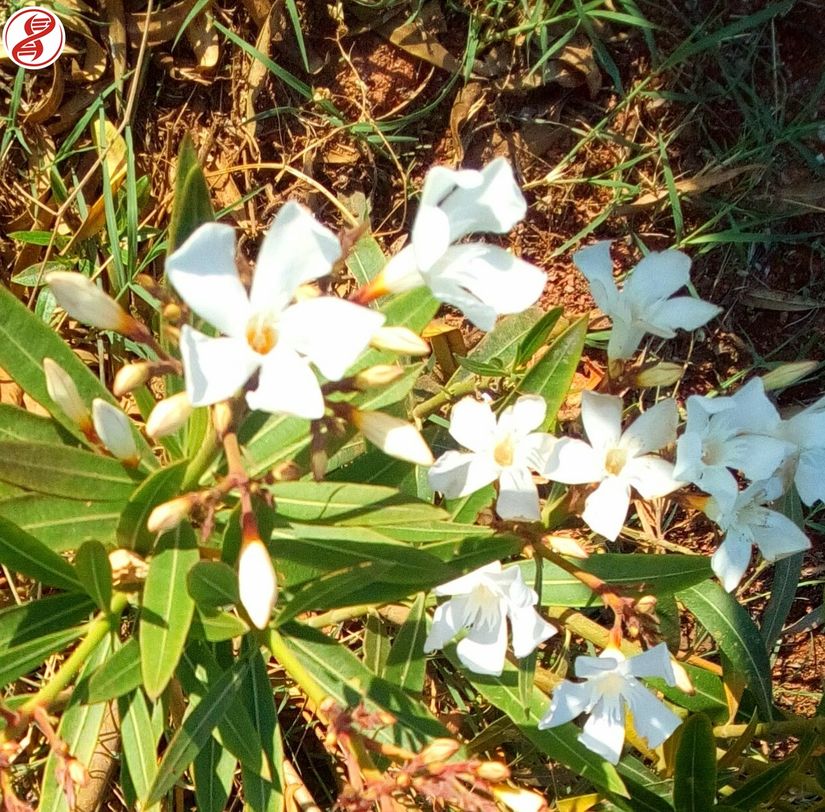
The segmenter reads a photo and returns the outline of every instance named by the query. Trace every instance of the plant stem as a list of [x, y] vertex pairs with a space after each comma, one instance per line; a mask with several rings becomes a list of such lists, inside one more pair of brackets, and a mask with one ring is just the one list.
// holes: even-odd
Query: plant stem
[[115, 631], [121, 615], [128, 603], [128, 594], [118, 591], [113, 598], [110, 613], [100, 614], [88, 624], [85, 638], [72, 653], [57, 672], [42, 689], [31, 697], [20, 709], [21, 714], [28, 717], [38, 707], [48, 707], [69, 684], [84, 665], [93, 651], [108, 633]]
[[191, 490], [197, 486], [202, 476], [209, 468], [218, 455], [221, 447], [211, 418], [208, 423], [208, 427], [203, 442], [187, 468], [181, 488], [183, 492]]
[[473, 375], [466, 380], [460, 381], [451, 387], [442, 389], [439, 393], [417, 405], [412, 412], [414, 418], [422, 419], [435, 412], [443, 406], [464, 395], [470, 394], [479, 386], [483, 385], [488, 379]]
[[[764, 738], [768, 739], [798, 736], [808, 733], [813, 733], [819, 736], [825, 735], [825, 717], [815, 716], [763, 723], [757, 724], [753, 730], [753, 738]], [[746, 732], [748, 725], [744, 724], [728, 724], [715, 727], [712, 732], [716, 738], [737, 738]]]
[[321, 707], [328, 695], [288, 647], [282, 635], [276, 629], [269, 629], [266, 633], [266, 645], [275, 659], [295, 682], [314, 705], [316, 714], [321, 715]]

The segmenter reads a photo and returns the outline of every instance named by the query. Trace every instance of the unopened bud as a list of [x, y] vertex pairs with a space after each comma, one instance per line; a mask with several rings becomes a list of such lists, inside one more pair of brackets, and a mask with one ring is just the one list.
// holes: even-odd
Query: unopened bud
[[638, 599], [635, 604], [635, 608], [637, 612], [648, 615], [655, 612], [657, 604], [657, 600], [655, 596], [647, 595]]
[[378, 411], [361, 411], [353, 409], [351, 413], [352, 421], [365, 437], [388, 455], [419, 465], [429, 466], [433, 464], [433, 456], [424, 439], [414, 425], [398, 418]]
[[492, 761], [483, 762], [476, 768], [475, 773], [478, 777], [487, 781], [498, 783], [507, 780], [510, 776], [511, 772], [508, 766], [500, 762]]
[[87, 768], [76, 758], [71, 757], [66, 760], [66, 771], [73, 784], [80, 787], [84, 787], [88, 784], [90, 777]]
[[543, 797], [538, 794], [528, 790], [510, 786], [506, 784], [500, 784], [491, 788], [494, 797], [501, 803], [514, 812], [540, 812], [547, 809], [547, 804]]
[[153, 438], [159, 438], [175, 432], [185, 424], [193, 409], [191, 402], [186, 392], [181, 392], [158, 402], [147, 419], [146, 426], [146, 433]]
[[671, 658], [671, 664], [675, 678], [676, 687], [688, 695], [695, 695], [696, 690], [685, 668], [678, 660]]
[[355, 385], [358, 389], [363, 390], [387, 386], [403, 376], [404, 370], [400, 366], [394, 365], [377, 365], [359, 372], [355, 377]]
[[415, 333], [407, 328], [398, 326], [385, 326], [378, 329], [373, 335], [370, 344], [375, 348], [406, 355], [419, 356], [428, 355], [430, 351], [429, 345]]
[[819, 366], [820, 362], [816, 361], [799, 361], [784, 363], [765, 374], [762, 378], [763, 384], [766, 391], [785, 388], [797, 382], [811, 373]]
[[550, 547], [554, 551], [562, 555], [580, 559], [585, 559], [589, 557], [587, 550], [577, 541], [569, 537], [552, 534], [543, 537], [543, 539]]
[[162, 310], [162, 316], [165, 321], [171, 324], [177, 324], [180, 320], [182, 316], [182, 311], [179, 305], [175, 303], [167, 303]]
[[238, 576], [240, 600], [255, 627], [262, 630], [268, 626], [273, 609], [277, 600], [278, 590], [276, 576], [268, 550], [259, 537], [249, 540], [244, 540], [241, 547], [238, 563]]
[[76, 424], [85, 434], [92, 434], [92, 422], [89, 410], [81, 397], [73, 380], [69, 375], [60, 365], [50, 358], [43, 358], [43, 364], [48, 395], [60, 408], [72, 422]]
[[187, 518], [197, 500], [195, 494], [187, 494], [163, 503], [153, 509], [147, 521], [147, 528], [150, 533], [166, 532], [175, 528]]
[[421, 751], [420, 756], [425, 764], [441, 763], [448, 760], [457, 753], [461, 746], [459, 742], [453, 739], [447, 738], [436, 738], [425, 749]]
[[109, 559], [112, 569], [114, 585], [139, 583], [145, 581], [149, 567], [145, 560], [132, 551], [124, 548], [119, 548], [109, 553]]
[[224, 401], [213, 404], [212, 411], [212, 422], [219, 439], [223, 439], [232, 426], [233, 418], [233, 413], [232, 408], [229, 403]]
[[117, 373], [114, 380], [113, 388], [113, 392], [116, 397], [120, 397], [134, 390], [145, 383], [151, 377], [153, 365], [149, 362], [138, 362], [124, 365]]
[[46, 281], [60, 306], [71, 316], [81, 322], [100, 329], [114, 330], [123, 333], [131, 333], [135, 320], [116, 302], [92, 281], [79, 272], [54, 271], [46, 275]]
[[139, 455], [131, 424], [124, 411], [97, 397], [93, 402], [92, 407], [93, 421], [96, 434], [106, 448], [116, 457], [128, 465], [135, 466], [139, 463]]
[[635, 378], [635, 384], [640, 387], [666, 387], [674, 384], [681, 378], [684, 371], [683, 365], [670, 362], [660, 362], [654, 366], [640, 371]]

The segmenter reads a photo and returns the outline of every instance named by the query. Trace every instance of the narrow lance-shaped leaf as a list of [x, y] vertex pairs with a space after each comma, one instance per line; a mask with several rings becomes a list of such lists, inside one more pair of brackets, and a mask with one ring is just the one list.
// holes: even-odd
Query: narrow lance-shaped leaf
[[74, 569], [66, 560], [5, 518], [0, 517], [0, 562], [13, 571], [25, 575], [46, 585], [53, 586], [70, 591], [83, 591]]
[[424, 644], [427, 634], [427, 623], [425, 609], [426, 594], [422, 592], [417, 595], [404, 622], [399, 631], [389, 651], [383, 676], [390, 682], [413, 694], [422, 694], [426, 671], [426, 658], [424, 652]]
[[143, 692], [138, 688], [130, 694], [120, 697], [118, 704], [121, 727], [121, 742], [123, 757], [132, 785], [139, 800], [145, 800], [157, 774], [158, 766], [156, 751], [157, 746], [150, 715]]
[[111, 607], [112, 593], [112, 569], [107, 552], [100, 542], [92, 540], [86, 542], [79, 548], [75, 560], [75, 568], [86, 592], [94, 599], [101, 611], [108, 613]]
[[710, 720], [703, 713], [691, 714], [681, 728], [681, 733], [675, 760], [674, 786], [673, 799], [675, 812], [704, 812], [714, 806], [716, 797], [716, 748]]
[[78, 688], [84, 703], [93, 704], [117, 698], [137, 688], [142, 682], [140, 648], [137, 638], [132, 637], [119, 649], [94, 671]]

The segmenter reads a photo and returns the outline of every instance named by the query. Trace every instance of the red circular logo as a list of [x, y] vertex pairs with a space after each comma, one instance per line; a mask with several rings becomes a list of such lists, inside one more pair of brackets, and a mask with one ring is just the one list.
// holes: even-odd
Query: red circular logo
[[61, 21], [51, 10], [37, 6], [28, 6], [17, 11], [8, 19], [3, 29], [3, 44], [7, 53], [13, 62], [21, 67], [35, 70], [47, 67], [55, 62], [62, 53], [65, 42], [65, 31]]

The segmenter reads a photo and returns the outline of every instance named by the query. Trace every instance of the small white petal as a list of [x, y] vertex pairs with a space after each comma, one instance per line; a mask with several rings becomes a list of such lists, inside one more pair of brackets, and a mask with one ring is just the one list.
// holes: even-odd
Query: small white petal
[[636, 731], [647, 743], [649, 747], [656, 748], [671, 736], [681, 723], [681, 719], [636, 680], [630, 680], [625, 688], [624, 695], [633, 716], [633, 725]]
[[668, 250], [663, 252], [651, 252], [640, 261], [624, 284], [623, 293], [638, 307], [643, 310], [658, 300], [669, 297], [689, 282], [691, 261], [687, 255], [678, 250]]
[[752, 434], [744, 434], [729, 439], [725, 445], [722, 462], [728, 467], [737, 470], [741, 470], [745, 476], [752, 480], [761, 480], [768, 479], [782, 464], [786, 456], [792, 452], [792, 447], [784, 441], [774, 437]]
[[665, 680], [668, 685], [675, 686], [676, 679], [671, 658], [666, 644], [662, 643], [625, 660], [625, 668], [627, 673], [635, 677], [657, 677]]
[[419, 266], [413, 246], [409, 245], [390, 258], [373, 283], [378, 292], [375, 296], [402, 292], [426, 285], [426, 281], [419, 270]]
[[453, 406], [450, 417], [449, 433], [460, 445], [474, 452], [481, 452], [490, 450], [495, 442], [496, 424], [496, 419], [489, 404], [483, 401], [478, 401], [472, 395], [464, 398]]
[[777, 511], [765, 509], [761, 516], [764, 521], [750, 526], [754, 539], [764, 559], [769, 562], [774, 562], [780, 559], [806, 550], [811, 547], [810, 541], [800, 528], [790, 519]]
[[651, 499], [665, 496], [682, 487], [684, 483], [677, 480], [673, 477], [673, 464], [659, 457], [648, 455], [631, 458], [624, 467], [620, 475], [623, 480], [636, 489], [644, 499]]
[[503, 614], [498, 617], [496, 622], [475, 627], [470, 630], [465, 638], [460, 641], [456, 649], [457, 654], [463, 665], [475, 673], [498, 676], [502, 673], [506, 656], [507, 638], [507, 626]]
[[621, 434], [622, 401], [620, 397], [609, 395], [600, 394], [587, 390], [582, 393], [581, 414], [585, 432], [592, 447], [597, 450], [606, 450], [618, 446]]
[[437, 587], [432, 590], [434, 594], [439, 596], [450, 595], [465, 595], [471, 592], [482, 583], [486, 583], [489, 576], [494, 576], [502, 572], [502, 567], [500, 561], [494, 561], [475, 570]]
[[502, 470], [499, 479], [499, 494], [496, 504], [496, 511], [501, 518], [507, 520], [515, 520], [536, 521], [540, 520], [540, 509], [537, 488], [529, 471], [525, 468], [511, 466]]
[[509, 613], [512, 629], [512, 640], [513, 652], [517, 658], [525, 658], [536, 649], [538, 645], [556, 634], [556, 628], [542, 618], [540, 614], [532, 607], [516, 607], [510, 606]]
[[587, 279], [590, 285], [592, 295], [598, 307], [606, 314], [613, 317], [618, 308], [619, 293], [613, 277], [613, 265], [610, 251], [611, 241], [599, 241], [576, 252], [572, 258], [577, 267]]
[[825, 447], [820, 448], [811, 448], [803, 451], [800, 455], [795, 474], [794, 482], [800, 497], [805, 505], [810, 506], [818, 500], [825, 500], [825, 463]]
[[390, 456], [418, 465], [429, 466], [433, 464], [432, 454], [424, 439], [414, 425], [391, 415], [375, 411], [355, 411], [352, 420], [368, 440]]
[[646, 331], [645, 327], [641, 322], [628, 319], [615, 317], [613, 323], [607, 349], [608, 359], [625, 360], [631, 358], [639, 347], [644, 337]]
[[553, 690], [550, 706], [538, 724], [538, 728], [543, 730], [565, 724], [573, 720], [581, 714], [588, 711], [596, 702], [598, 695], [592, 682], [575, 683], [565, 680]]
[[743, 431], [758, 433], [771, 434], [779, 428], [781, 421], [780, 416], [774, 405], [765, 393], [763, 380], [757, 377], [750, 380], [730, 398], [731, 416], [737, 421], [736, 425]]
[[300, 285], [330, 273], [333, 265], [341, 256], [340, 242], [330, 230], [320, 224], [306, 208], [293, 201], [289, 201], [281, 208], [265, 236], [258, 255], [251, 289], [250, 298], [255, 311], [280, 312], [286, 308]]
[[621, 437], [620, 446], [627, 449], [634, 455], [646, 454], [664, 448], [676, 441], [676, 431], [679, 419], [677, 406], [674, 399], [670, 398], [660, 401], [642, 414], [631, 424]]
[[339, 380], [367, 347], [374, 333], [382, 326], [385, 319], [383, 314], [335, 297], [324, 296], [299, 302], [287, 308], [283, 313], [279, 322], [280, 338], [291, 347], [309, 358], [328, 380]]
[[596, 452], [590, 445], [581, 440], [566, 437], [562, 437], [553, 445], [546, 465], [541, 473], [549, 479], [567, 484], [583, 484], [599, 482], [605, 477], [606, 473], [604, 467], [604, 455]]
[[702, 436], [696, 431], [691, 430], [689, 418], [685, 432], [677, 439], [677, 452], [673, 475], [684, 481], [696, 483], [703, 469], [703, 443]]
[[650, 333], [664, 337], [669, 337], [675, 329], [695, 330], [704, 325], [722, 312], [722, 308], [700, 299], [684, 296], [669, 299], [657, 304], [647, 316], [646, 320]]
[[135, 465], [140, 460], [130, 420], [123, 411], [100, 398], [96, 398], [93, 402], [92, 407], [93, 421], [96, 433], [105, 447], [117, 458], [129, 464]]
[[542, 472], [547, 468], [559, 439], [549, 433], [539, 432], [534, 432], [519, 440], [515, 447], [514, 464], [538, 472]]
[[518, 398], [514, 404], [503, 410], [499, 416], [498, 423], [499, 432], [509, 434], [517, 440], [521, 439], [540, 427], [544, 422], [546, 414], [546, 402], [542, 397], [535, 395], [525, 395]]
[[192, 406], [206, 406], [231, 397], [246, 383], [261, 363], [264, 357], [254, 352], [243, 338], [220, 337], [214, 338], [201, 333], [188, 325], [184, 325], [181, 332], [180, 348], [184, 369], [187, 393]]
[[238, 576], [240, 599], [243, 606], [254, 625], [260, 630], [268, 626], [272, 611], [277, 600], [278, 589], [276, 576], [268, 550], [259, 538], [242, 544], [238, 562]]
[[309, 419], [317, 419], [323, 416], [325, 409], [324, 400], [319, 383], [307, 360], [300, 357], [292, 348], [280, 343], [264, 356], [257, 389], [247, 393], [246, 397], [249, 408], [268, 412], [288, 414]]
[[463, 626], [463, 618], [457, 618], [454, 611], [453, 601], [451, 600], [436, 607], [433, 616], [431, 628], [425, 640], [423, 649], [426, 654], [441, 649], [455, 637]]
[[592, 710], [582, 732], [579, 737], [579, 741], [586, 747], [604, 758], [612, 764], [618, 764], [625, 738], [625, 713], [622, 699], [618, 696], [603, 696]]
[[613, 542], [618, 536], [624, 524], [630, 502], [630, 494], [628, 485], [617, 477], [608, 477], [603, 480], [595, 491], [587, 497], [582, 517], [589, 527]]
[[439, 457], [428, 471], [428, 481], [432, 490], [441, 493], [448, 499], [458, 498], [475, 492], [498, 479], [499, 469], [490, 455], [449, 451]]
[[235, 231], [231, 226], [217, 223], [208, 223], [199, 227], [174, 253], [167, 257], [165, 268], [169, 281], [180, 296], [195, 313], [226, 335], [243, 338], [251, 312], [247, 293], [238, 275], [235, 254]]
[[727, 592], [732, 592], [739, 585], [750, 562], [751, 554], [751, 544], [738, 534], [729, 532], [711, 558], [711, 567]]

